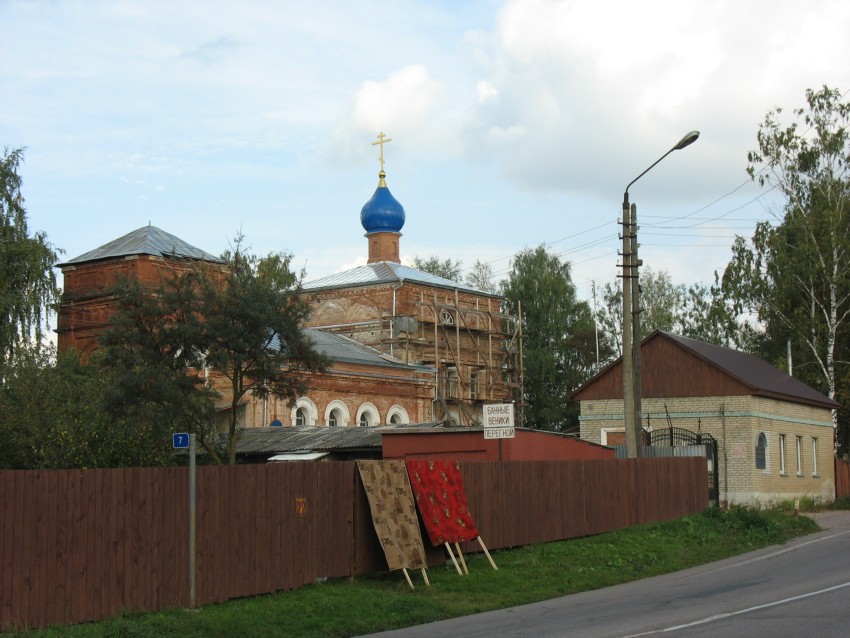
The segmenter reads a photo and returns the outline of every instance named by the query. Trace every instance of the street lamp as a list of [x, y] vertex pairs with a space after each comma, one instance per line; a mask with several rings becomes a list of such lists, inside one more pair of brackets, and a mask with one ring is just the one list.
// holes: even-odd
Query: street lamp
[[640, 360], [640, 291], [638, 269], [642, 264], [638, 257], [636, 206], [629, 203], [629, 188], [673, 151], [683, 149], [696, 141], [700, 134], [698, 131], [691, 131], [684, 136], [669, 150], [627, 185], [624, 193], [623, 206], [623, 251], [623, 383], [624, 415], [627, 455], [630, 459], [642, 456], [641, 433], [641, 420], [642, 416], [641, 399]]

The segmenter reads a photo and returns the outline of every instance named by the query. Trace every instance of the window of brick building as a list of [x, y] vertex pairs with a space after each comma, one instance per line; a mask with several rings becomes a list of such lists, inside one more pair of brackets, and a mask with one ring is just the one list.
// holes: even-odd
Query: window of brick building
[[786, 458], [786, 434], [779, 434], [779, 461], [780, 475], [787, 475]]
[[333, 427], [338, 427], [341, 423], [341, 416], [339, 410], [335, 409], [330, 412], [328, 419], [328, 426]]
[[812, 476], [817, 477], [818, 475], [818, 437], [812, 437]]
[[757, 444], [755, 450], [755, 463], [756, 469], [766, 470], [767, 438], [764, 433], [760, 433], [757, 440]]
[[309, 422], [309, 418], [306, 409], [302, 407], [297, 409], [296, 411], [295, 426], [306, 426]]

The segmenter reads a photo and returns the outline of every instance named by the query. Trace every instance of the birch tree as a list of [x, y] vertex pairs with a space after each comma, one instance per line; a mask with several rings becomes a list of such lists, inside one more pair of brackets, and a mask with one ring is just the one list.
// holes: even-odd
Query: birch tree
[[[30, 233], [21, 188], [22, 180], [18, 171], [23, 158], [23, 149], [6, 149], [0, 159], [0, 364], [7, 365], [13, 363], [20, 354], [32, 347], [40, 347], [47, 317], [60, 298], [53, 267], [58, 260], [56, 251], [44, 233]], [[0, 382], [4, 376], [0, 368]]]
[[[850, 311], [850, 137], [850, 103], [842, 102], [839, 90], [825, 88], [806, 91], [807, 107], [794, 110], [791, 123], [784, 123], [782, 108], [771, 110], [760, 125], [757, 137], [758, 149], [748, 153], [748, 173], [760, 186], [777, 190], [784, 198], [781, 215], [776, 214], [775, 225], [768, 221], [759, 223], [751, 240], [738, 237], [733, 246], [733, 256], [724, 273], [722, 283], [724, 294], [735, 303], [738, 313], [752, 312], [768, 331], [782, 331], [807, 350], [807, 356], [818, 371], [819, 385], [831, 399], [836, 399], [840, 366], [846, 363], [838, 348]], [[833, 427], [838, 428], [838, 410], [833, 410]]]

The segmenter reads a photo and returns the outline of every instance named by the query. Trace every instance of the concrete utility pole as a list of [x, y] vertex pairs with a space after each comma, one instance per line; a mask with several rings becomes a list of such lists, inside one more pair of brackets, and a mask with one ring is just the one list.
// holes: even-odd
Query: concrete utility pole
[[625, 190], [622, 208], [623, 240], [623, 370], [624, 422], [626, 438], [627, 454], [629, 458], [639, 458], [642, 454], [642, 419], [640, 373], [640, 296], [638, 267], [643, 264], [637, 257], [638, 248], [636, 206], [629, 202], [629, 188], [674, 150], [680, 150], [692, 144], [700, 135], [698, 131], [690, 131], [676, 145], [629, 183]]

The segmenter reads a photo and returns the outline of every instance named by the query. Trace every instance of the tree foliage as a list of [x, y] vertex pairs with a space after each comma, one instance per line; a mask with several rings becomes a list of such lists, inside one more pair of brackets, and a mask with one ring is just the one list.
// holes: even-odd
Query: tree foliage
[[110, 318], [110, 327], [100, 338], [100, 347], [92, 360], [111, 380], [104, 390], [104, 408], [110, 418], [137, 423], [157, 431], [162, 441], [169, 437], [170, 433], [186, 431], [196, 433], [201, 444], [216, 460], [220, 460], [219, 446], [213, 430], [215, 403], [218, 395], [201, 374], [203, 366], [199, 337], [202, 330], [195, 270], [171, 268], [160, 272], [161, 280], [155, 284], [132, 279], [119, 281], [113, 289], [117, 312]]
[[[309, 313], [308, 305], [298, 294], [301, 277], [290, 270], [290, 256], [276, 253], [262, 259], [244, 252], [240, 237], [232, 250], [223, 255], [223, 267], [204, 263], [184, 264], [168, 273], [155, 290], [137, 282], [124, 282], [116, 293], [121, 302], [110, 329], [104, 336], [102, 365], [118, 378], [110, 403], [120, 413], [132, 413], [148, 419], [166, 418], [170, 428], [176, 425], [198, 434], [200, 442], [215, 459], [235, 463], [240, 406], [249, 393], [261, 398], [269, 395], [292, 400], [306, 392], [308, 373], [324, 370], [328, 361], [314, 349], [302, 326]], [[211, 421], [216, 399], [228, 406], [225, 430], [220, 441]], [[210, 370], [210, 376], [198, 372]]]
[[102, 398], [111, 381], [94, 366], [81, 364], [75, 350], [70, 350], [55, 357], [49, 349], [38, 350], [32, 349], [22, 351], [10, 369], [5, 382], [0, 388], [0, 437], [4, 442], [0, 449], [0, 469], [45, 469], [150, 466], [173, 464], [174, 458], [170, 445], [151, 424], [134, 419], [111, 419], [104, 409]]
[[[648, 267], [640, 272], [641, 340], [657, 330], [668, 332], [720, 345], [731, 345], [740, 339], [739, 331], [716, 289], [699, 283], [690, 286], [673, 282], [667, 271], [654, 271]], [[622, 291], [619, 280], [614, 285], [607, 283], [601, 287], [601, 298], [596, 310], [596, 319], [601, 329], [601, 339], [613, 359], [622, 355]]]
[[578, 406], [570, 397], [571, 393], [589, 378], [595, 367], [595, 328], [588, 303], [577, 300], [575, 287], [571, 279], [570, 264], [549, 253], [542, 247], [523, 250], [514, 257], [511, 271], [502, 286], [507, 312], [521, 317], [523, 325], [524, 400], [527, 405], [524, 409], [524, 426], [533, 428], [560, 431], [575, 431], [578, 427]]
[[449, 258], [441, 259], [438, 256], [434, 255], [424, 259], [417, 256], [413, 258], [413, 265], [416, 269], [459, 283], [462, 279], [461, 275], [462, 269], [462, 261]]
[[[763, 187], [776, 188], [784, 198], [783, 208], [774, 225], [768, 221], [759, 223], [751, 240], [738, 237], [733, 245], [733, 256], [724, 273], [722, 283], [724, 293], [738, 313], [752, 313], [764, 327], [761, 345], [791, 341], [803, 366], [794, 370], [833, 399], [840, 397], [839, 381], [846, 376], [846, 368], [847, 320], [850, 315], [850, 154], [850, 103], [842, 103], [838, 90], [826, 88], [806, 91], [807, 107], [794, 110], [791, 124], [781, 122], [782, 110], [777, 108], [767, 114], [758, 131], [758, 149], [750, 152], [748, 172]], [[834, 427], [838, 425], [838, 411], [833, 412]]]
[[466, 284], [484, 292], [497, 295], [498, 287], [494, 280], [494, 272], [492, 266], [488, 263], [481, 262], [480, 260], [476, 260], [476, 262], [467, 274], [465, 280]]
[[58, 302], [59, 294], [53, 268], [58, 259], [57, 252], [41, 231], [30, 235], [21, 187], [22, 181], [18, 170], [23, 159], [23, 149], [7, 149], [0, 159], [0, 316], [0, 367], [12, 363], [24, 351], [33, 345], [40, 347], [46, 320], [52, 307]]

